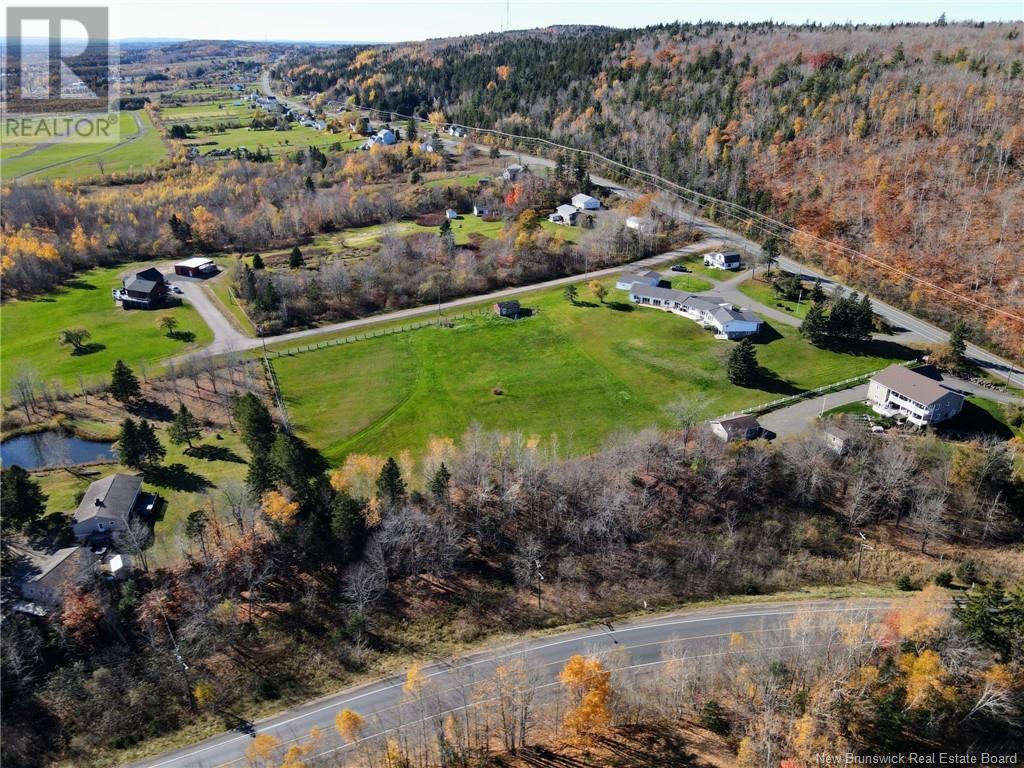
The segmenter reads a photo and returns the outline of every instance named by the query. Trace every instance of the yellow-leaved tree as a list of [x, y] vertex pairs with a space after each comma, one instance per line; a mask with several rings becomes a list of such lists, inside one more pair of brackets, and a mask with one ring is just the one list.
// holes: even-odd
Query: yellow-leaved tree
[[291, 525], [299, 509], [299, 503], [290, 500], [278, 491], [272, 490], [265, 493], [262, 499], [262, 511], [267, 518], [274, 522], [284, 525]]
[[276, 757], [281, 745], [280, 740], [270, 734], [258, 734], [252, 740], [244, 755], [248, 764], [255, 767], [272, 765], [276, 763]]
[[611, 695], [610, 672], [604, 669], [600, 659], [577, 654], [569, 659], [560, 674], [559, 679], [568, 692], [572, 705], [564, 720], [565, 727], [576, 737], [583, 740], [590, 740], [608, 727], [611, 721], [610, 701]]
[[336, 715], [335, 722], [336, 729], [341, 737], [349, 744], [355, 743], [360, 737], [364, 724], [364, 720], [362, 716], [353, 710], [347, 708], [342, 710]]

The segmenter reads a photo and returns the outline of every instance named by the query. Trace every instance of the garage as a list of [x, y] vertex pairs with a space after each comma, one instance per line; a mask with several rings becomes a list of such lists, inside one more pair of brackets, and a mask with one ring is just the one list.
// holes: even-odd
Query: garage
[[216, 265], [211, 259], [200, 257], [194, 257], [175, 264], [174, 267], [176, 274], [184, 276], [201, 278], [210, 276], [217, 273], [218, 269]]

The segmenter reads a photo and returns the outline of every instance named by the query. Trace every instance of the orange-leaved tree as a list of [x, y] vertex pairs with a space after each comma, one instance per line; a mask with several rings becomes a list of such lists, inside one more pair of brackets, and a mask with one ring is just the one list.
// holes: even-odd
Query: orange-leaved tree
[[573, 707], [565, 716], [564, 723], [567, 729], [578, 738], [588, 740], [607, 728], [611, 721], [610, 705], [611, 695], [610, 673], [604, 669], [600, 660], [592, 657], [587, 657], [577, 654], [570, 658], [560, 674], [559, 679], [569, 694]]

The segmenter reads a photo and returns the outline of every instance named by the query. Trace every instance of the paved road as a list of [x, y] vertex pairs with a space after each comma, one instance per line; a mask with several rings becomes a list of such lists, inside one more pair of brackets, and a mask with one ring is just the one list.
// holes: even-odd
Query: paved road
[[[588, 279], [611, 276], [630, 268], [656, 267], [710, 247], [721, 247], [720, 242], [711, 240], [699, 242], [689, 246], [633, 262], [590, 272], [584, 275], [579, 274], [462, 298], [442, 303], [440, 307], [442, 313], [486, 301], [495, 301], [529, 292], [562, 286]], [[400, 310], [269, 337], [267, 342], [276, 345], [292, 342], [299, 343], [324, 334], [356, 330], [374, 324], [433, 315], [438, 312], [438, 305], [434, 304]], [[206, 309], [199, 301], [193, 302], [203, 317], [226, 325], [219, 338], [215, 329], [215, 341], [200, 354], [218, 354], [231, 350], [237, 351], [259, 348], [262, 343], [260, 339], [244, 336], [228, 323], [218, 307], [208, 300]], [[193, 295], [185, 293], [191, 301]]]
[[[182, 289], [183, 295], [213, 331], [213, 340], [203, 353], [215, 349], [220, 353], [242, 349], [244, 343], [255, 341], [240, 332], [211, 298], [204, 288], [202, 280], [176, 275], [173, 271], [165, 274], [167, 281]], [[219, 279], [228, 279], [223, 274]]]
[[[883, 302], [873, 298], [875, 312], [903, 331], [888, 338], [906, 343], [920, 342], [938, 344], [948, 341], [948, 332]], [[722, 242], [724, 246], [741, 250], [749, 257], [756, 259], [761, 255], [760, 245], [732, 231], [683, 209], [681, 206], [661, 207], [662, 212], [688, 224], [704, 233], [707, 237]], [[982, 367], [1018, 386], [1024, 386], [1024, 370], [1008, 361], [973, 344], [967, 344], [968, 354]], [[802, 274], [810, 279], [821, 278], [825, 290], [830, 292], [839, 287], [852, 290], [823, 274], [789, 258], [780, 257], [777, 265], [788, 271]], [[630, 200], [642, 194], [609, 179], [592, 175], [592, 182]], [[501, 154], [525, 163], [554, 168], [555, 162], [549, 159], [520, 152], [502, 150]], [[750, 306], [759, 311], [767, 309], [766, 314], [777, 319], [785, 314], [758, 304], [744, 297], [734, 303]], [[268, 71], [264, 70], [261, 82], [263, 92], [273, 94]], [[298, 102], [290, 101], [278, 94], [277, 98], [290, 106], [303, 108]], [[488, 151], [490, 146], [476, 144], [481, 151]], [[452, 145], [454, 140], [444, 139], [445, 145]], [[315, 329], [311, 335], [326, 331]], [[734, 300], [730, 294], [727, 299]]]
[[[489, 679], [497, 665], [521, 658], [531, 672], [540, 695], [558, 695], [557, 673], [573, 654], [593, 654], [614, 650], [628, 653], [621, 667], [627, 675], [659, 670], [669, 656], [697, 659], [721, 655], [729, 650], [732, 633], [744, 635], [746, 652], [756, 653], [769, 648], [781, 653], [793, 653], [801, 642], [789, 632], [790, 621], [796, 613], [807, 614], [811, 626], [823, 628], [804, 638], [814, 645], [824, 639], [824, 627], [832, 628], [837, 620], [874, 621], [890, 606], [890, 600], [858, 599], [854, 600], [746, 605], [689, 611], [530, 639], [509, 648], [424, 667], [432, 705], [431, 716], [443, 717], [464, 709], [463, 693], [473, 684]], [[306, 738], [312, 726], [321, 728], [325, 736], [319, 755], [343, 749], [334, 731], [334, 718], [342, 708], [352, 708], [365, 718], [364, 740], [388, 735], [399, 723], [419, 722], [418, 710], [403, 702], [402, 677], [394, 677], [328, 696], [255, 724], [250, 734], [233, 732], [134, 764], [132, 768], [201, 768], [244, 764], [244, 754], [253, 735], [271, 733], [285, 744]]]

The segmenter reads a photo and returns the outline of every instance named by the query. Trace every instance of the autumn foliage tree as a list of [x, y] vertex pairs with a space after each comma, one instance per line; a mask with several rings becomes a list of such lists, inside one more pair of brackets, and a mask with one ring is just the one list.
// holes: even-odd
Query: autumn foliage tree
[[558, 678], [569, 695], [571, 708], [565, 716], [564, 725], [573, 735], [583, 740], [591, 740], [611, 724], [611, 695], [610, 672], [606, 671], [598, 658], [575, 655], [568, 660]]

